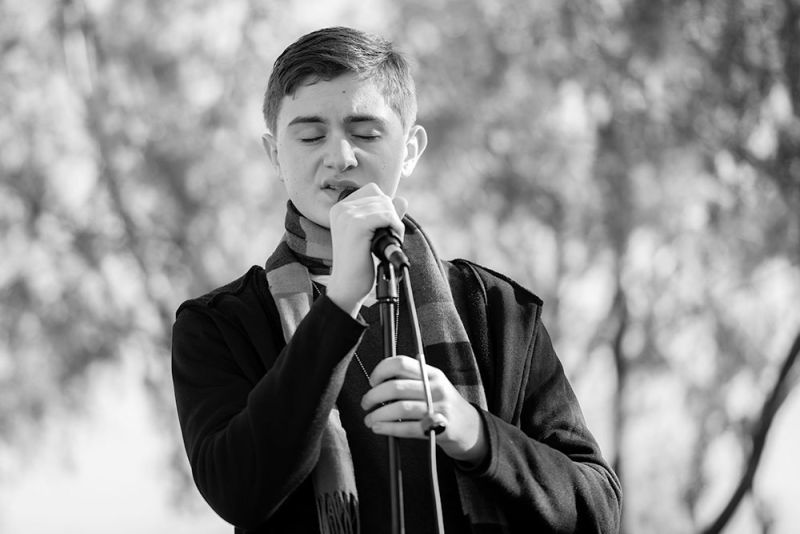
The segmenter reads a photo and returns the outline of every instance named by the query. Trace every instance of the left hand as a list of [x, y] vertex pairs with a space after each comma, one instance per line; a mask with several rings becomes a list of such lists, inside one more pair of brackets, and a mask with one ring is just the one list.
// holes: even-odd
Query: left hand
[[[422, 430], [421, 421], [427, 412], [423, 386], [418, 360], [406, 356], [383, 359], [376, 367], [370, 377], [371, 389], [362, 397], [361, 407], [368, 412], [364, 423], [376, 434], [406, 438], [423, 439], [427, 437]], [[462, 397], [442, 371], [427, 365], [426, 370], [431, 390], [434, 412], [443, 415], [446, 421], [446, 430], [437, 436], [437, 443], [447, 455], [454, 459], [474, 464], [479, 463], [488, 452], [488, 443], [483, 422], [476, 408]]]

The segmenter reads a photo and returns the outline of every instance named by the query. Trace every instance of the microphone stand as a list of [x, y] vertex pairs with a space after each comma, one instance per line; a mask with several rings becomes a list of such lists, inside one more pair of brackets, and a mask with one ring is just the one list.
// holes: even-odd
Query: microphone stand
[[[421, 422], [423, 432], [429, 438], [429, 464], [437, 533], [444, 534], [443, 518], [436, 463], [436, 435], [444, 431], [446, 427], [446, 420], [442, 415], [434, 412], [430, 386], [426, 371], [426, 365], [423, 348], [412, 290], [409, 269], [407, 263], [400, 266], [401, 276], [404, 281], [405, 292], [411, 317], [413, 340], [417, 351], [416, 358], [419, 363], [425, 397], [427, 413]], [[395, 357], [397, 340], [396, 321], [399, 316], [399, 290], [395, 267], [390, 261], [382, 260], [378, 266], [376, 286], [376, 295], [380, 308], [380, 319], [382, 324], [384, 357]], [[402, 472], [398, 439], [388, 435], [392, 534], [405, 534], [403, 507]]]
[[[389, 262], [383, 259], [378, 266], [376, 289], [376, 295], [380, 310], [380, 320], [382, 325], [384, 358], [396, 357], [396, 347], [397, 335], [395, 326], [396, 318], [399, 312], [399, 290], [394, 266]], [[400, 459], [399, 443], [394, 436], [388, 436], [389, 470], [391, 510], [392, 534], [405, 534], [403, 507], [402, 469]]]

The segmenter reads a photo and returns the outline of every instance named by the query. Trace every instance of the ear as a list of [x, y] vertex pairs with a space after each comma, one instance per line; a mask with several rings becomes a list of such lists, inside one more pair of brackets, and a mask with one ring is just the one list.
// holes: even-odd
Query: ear
[[406, 154], [402, 168], [402, 176], [407, 177], [411, 175], [419, 159], [423, 153], [427, 145], [427, 134], [424, 128], [420, 125], [413, 125], [408, 132], [406, 139]]
[[269, 131], [262, 135], [262, 145], [279, 177], [281, 176], [278, 154], [277, 138]]

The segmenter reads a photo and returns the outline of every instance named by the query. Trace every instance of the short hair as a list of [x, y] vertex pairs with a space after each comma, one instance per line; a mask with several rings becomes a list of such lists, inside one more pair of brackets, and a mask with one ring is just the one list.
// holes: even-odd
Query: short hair
[[347, 73], [353, 73], [364, 79], [370, 79], [376, 82], [388, 104], [399, 115], [403, 127], [407, 128], [415, 122], [417, 109], [415, 87], [408, 63], [398, 51], [394, 50], [391, 42], [375, 35], [347, 27], [332, 27], [319, 30], [305, 35], [286, 48], [275, 61], [265, 95], [262, 109], [267, 128], [276, 135], [277, 119], [283, 97], [294, 94], [301, 84], [323, 80], [328, 81]]

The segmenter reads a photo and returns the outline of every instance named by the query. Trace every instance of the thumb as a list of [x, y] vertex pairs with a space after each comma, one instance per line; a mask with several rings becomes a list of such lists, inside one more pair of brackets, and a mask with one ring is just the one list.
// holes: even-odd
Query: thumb
[[401, 197], [393, 197], [392, 201], [398, 216], [401, 220], [405, 215], [408, 208], [408, 202], [405, 198]]

